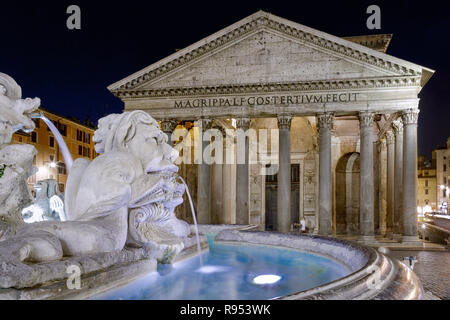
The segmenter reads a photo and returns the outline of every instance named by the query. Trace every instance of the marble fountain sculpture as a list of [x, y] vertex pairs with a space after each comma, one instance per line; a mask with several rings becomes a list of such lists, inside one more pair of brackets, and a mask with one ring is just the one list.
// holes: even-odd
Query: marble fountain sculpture
[[[183, 248], [185, 240], [190, 233], [190, 225], [176, 218], [174, 208], [183, 202], [184, 185], [178, 182], [177, 167], [173, 162], [178, 156], [177, 151], [167, 144], [167, 137], [153, 118], [143, 111], [126, 112], [122, 114], [113, 114], [99, 120], [99, 129], [94, 134], [95, 150], [102, 155], [91, 161], [84, 159], [77, 159], [70, 168], [65, 195], [65, 212], [67, 221], [48, 221], [24, 224], [21, 212], [32, 200], [26, 185], [26, 179], [35, 172], [32, 163], [36, 150], [31, 145], [9, 145], [13, 132], [20, 129], [30, 131], [34, 129], [34, 124], [29, 115], [40, 106], [40, 99], [21, 99], [20, 87], [8, 75], [0, 74], [1, 91], [0, 102], [1, 117], [0, 138], [0, 163], [4, 168], [0, 183], [0, 231], [0, 288], [27, 287], [53, 279], [51, 275], [43, 275], [42, 263], [53, 263], [54, 268], [62, 267], [55, 262], [65, 262], [67, 257], [76, 257], [72, 264], [79, 258], [122, 252], [125, 247], [146, 249], [139, 254], [147, 255], [161, 263], [170, 263]], [[51, 264], [47, 272], [52, 272]]]
[[22, 217], [26, 223], [31, 223], [49, 220], [56, 221], [63, 221], [67, 220], [65, 215], [63, 195], [59, 192], [57, 180], [51, 179], [46, 179], [35, 183], [34, 189], [36, 196], [32, 204], [22, 210]]
[[[110, 292], [135, 280], [140, 284], [143, 276], [159, 274], [158, 265], [184, 260], [196, 254], [195, 239], [191, 236], [194, 228], [175, 217], [174, 209], [183, 202], [182, 197], [186, 190], [183, 181], [177, 174], [178, 168], [173, 164], [178, 155], [177, 151], [167, 144], [167, 135], [161, 131], [157, 122], [144, 111], [135, 111], [109, 115], [99, 120], [99, 125], [94, 134], [95, 150], [102, 155], [92, 160], [78, 159], [73, 162], [65, 152], [65, 161], [69, 173], [64, 197], [65, 221], [44, 221], [27, 224], [22, 220], [22, 210], [31, 204], [33, 200], [25, 182], [36, 170], [32, 165], [36, 150], [31, 145], [10, 145], [12, 134], [19, 129], [30, 131], [34, 129], [32, 118], [40, 103], [39, 99], [22, 99], [20, 86], [10, 77], [0, 72], [0, 299], [77, 299], [90, 298], [104, 292]], [[320, 236], [259, 232], [251, 231], [254, 226], [200, 225], [204, 248], [206, 237], [214, 236], [214, 243], [236, 246], [262, 246], [262, 252], [268, 252], [277, 247], [311, 255], [313, 260], [323, 256], [330, 264], [338, 264], [347, 270], [346, 274], [335, 279], [277, 295], [281, 299], [421, 299], [423, 290], [415, 274], [404, 265], [389, 258], [377, 250], [349, 242]], [[181, 268], [176, 268], [189, 288], [203, 285], [236, 287], [235, 283], [220, 282], [214, 273], [210, 282], [187, 283], [197, 277]], [[202, 265], [200, 256], [200, 268], [192, 271], [206, 276], [211, 270], [223, 270], [222, 266]], [[237, 276], [244, 288], [253, 285], [245, 282], [249, 268], [253, 265], [251, 257], [242, 270], [246, 276]], [[312, 270], [320, 270], [320, 265], [311, 264]], [[53, 129], [47, 118], [42, 118]], [[294, 261], [290, 261], [293, 267], [298, 267]], [[300, 274], [296, 268], [293, 274]], [[262, 268], [268, 263], [265, 259]]]

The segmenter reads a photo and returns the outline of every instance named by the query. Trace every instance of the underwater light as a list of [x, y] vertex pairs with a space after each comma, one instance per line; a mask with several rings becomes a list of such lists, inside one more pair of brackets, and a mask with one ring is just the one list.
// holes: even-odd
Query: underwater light
[[229, 268], [227, 267], [210, 265], [206, 265], [201, 267], [196, 271], [198, 272], [208, 274], [214, 273], [223, 272], [227, 271]]
[[268, 284], [273, 284], [281, 280], [281, 276], [276, 275], [272, 275], [268, 274], [270, 275], [262, 275], [256, 276], [253, 280], [254, 283], [257, 284], [261, 285]]

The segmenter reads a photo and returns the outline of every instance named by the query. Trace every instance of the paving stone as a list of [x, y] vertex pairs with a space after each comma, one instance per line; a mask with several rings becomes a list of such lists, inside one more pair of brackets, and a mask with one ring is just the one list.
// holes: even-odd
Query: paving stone
[[435, 251], [404, 251], [400, 250], [396, 251], [392, 250], [389, 255], [402, 261], [404, 257], [413, 256], [418, 258], [413, 270], [420, 279], [426, 293], [430, 291], [431, 295], [425, 295], [425, 298], [430, 298], [434, 296], [444, 300], [450, 300], [450, 252], [446, 251], [441, 252]]

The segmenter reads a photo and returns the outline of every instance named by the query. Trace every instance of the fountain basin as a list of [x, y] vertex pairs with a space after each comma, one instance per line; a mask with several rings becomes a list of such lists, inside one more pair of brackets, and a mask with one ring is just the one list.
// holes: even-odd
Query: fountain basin
[[[423, 293], [423, 289], [416, 275], [402, 263], [386, 256], [373, 249], [355, 243], [337, 239], [310, 235], [298, 235], [269, 232], [249, 231], [249, 226], [219, 226], [199, 225], [199, 231], [203, 236], [202, 247], [205, 251], [207, 247], [205, 235], [215, 235], [215, 243], [223, 249], [236, 248], [234, 257], [240, 257], [244, 265], [253, 254], [247, 248], [256, 248], [260, 256], [265, 251], [278, 250], [278, 258], [283, 258], [283, 253], [289, 253], [282, 265], [288, 265], [292, 256], [299, 259], [297, 263], [301, 262], [302, 257], [312, 257], [317, 261], [321, 258], [331, 266], [343, 268], [344, 273], [337, 273], [322, 282], [295, 287], [263, 297], [258, 295], [233, 298], [238, 299], [384, 299], [420, 299]], [[178, 267], [185, 267], [191, 265], [192, 269], [186, 268], [189, 279], [191, 271], [198, 270], [195, 241], [191, 241], [175, 262], [175, 266], [167, 274], [160, 270], [153, 260], [132, 261], [111, 267], [105, 270], [84, 275], [81, 280], [82, 288], [78, 290], [67, 290], [65, 280], [39, 288], [22, 290], [21, 299], [111, 299], [118, 298], [113, 295], [120, 291], [130, 289], [134, 296], [129, 296], [130, 299], [146, 299], [145, 294], [140, 294], [136, 288], [146, 290], [145, 283], [149, 284], [155, 277], [170, 277]], [[284, 273], [286, 269], [258, 269], [258, 264], [253, 270], [251, 262], [246, 275], [242, 281], [249, 288], [256, 285], [248, 283], [258, 276], [267, 274], [282, 276], [279, 284], [283, 285], [283, 279], [294, 279]], [[159, 291], [154, 283], [150, 286], [154, 291], [145, 293], [149, 299], [170, 299], [171, 297], [158, 297], [152, 295]], [[207, 295], [188, 298], [192, 299], [217, 299], [217, 297]], [[216, 270], [207, 267], [205, 275]], [[222, 268], [228, 265], [217, 265]], [[289, 267], [295, 267], [295, 262]]]

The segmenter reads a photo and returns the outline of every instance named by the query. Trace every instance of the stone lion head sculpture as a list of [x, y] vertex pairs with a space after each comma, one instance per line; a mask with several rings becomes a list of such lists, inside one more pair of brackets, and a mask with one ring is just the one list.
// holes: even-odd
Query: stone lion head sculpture
[[167, 144], [168, 138], [166, 134], [162, 132], [156, 120], [147, 113], [143, 111], [133, 111], [120, 114], [112, 114], [100, 119], [98, 124], [98, 128], [95, 132], [93, 138], [96, 152], [101, 154], [113, 151], [125, 151], [130, 152], [136, 156], [142, 163], [144, 171], [148, 173], [164, 171], [169, 172], [178, 172], [178, 167], [173, 164], [178, 156], [178, 152]]

